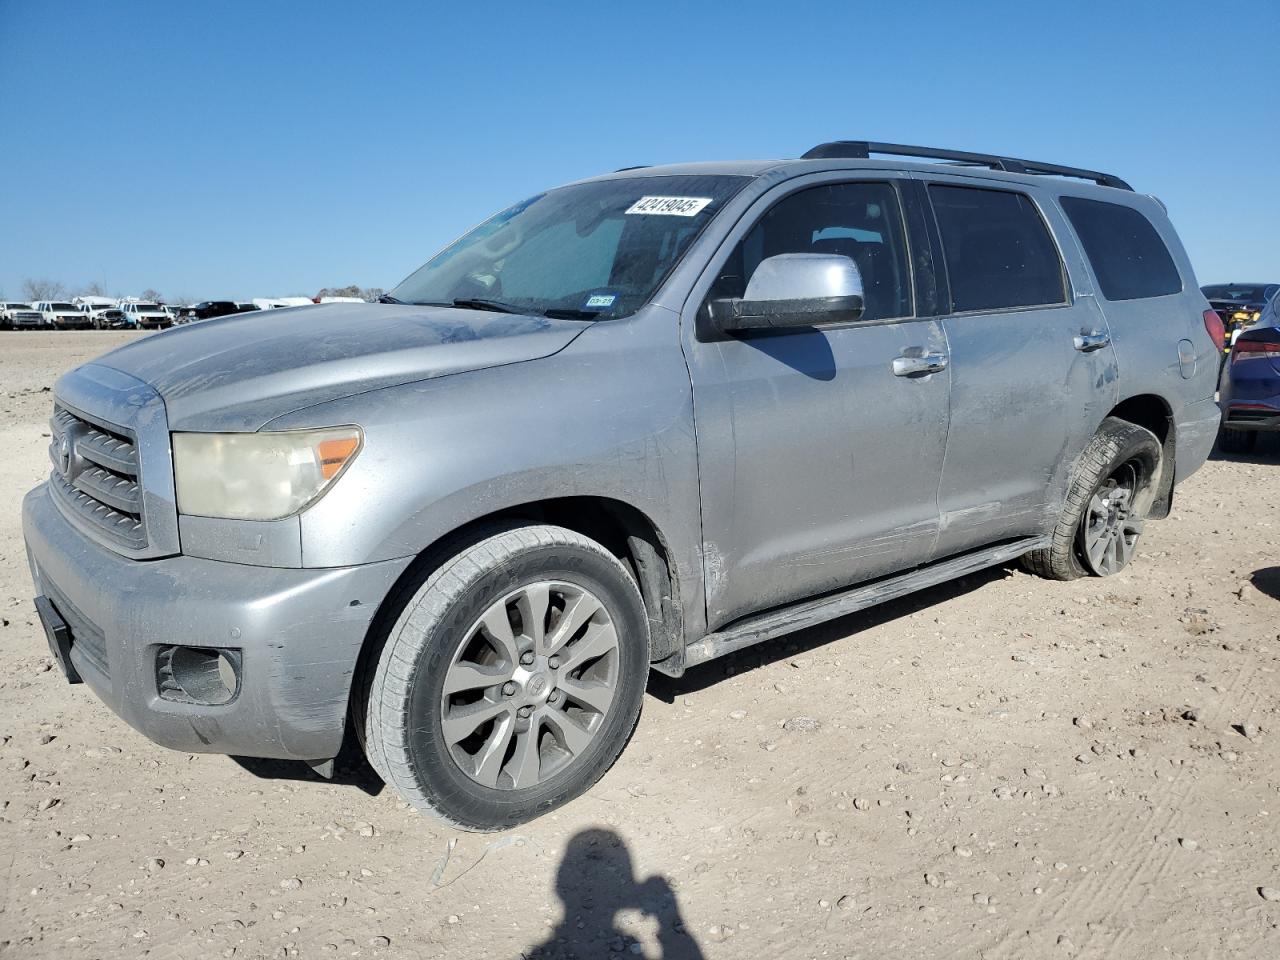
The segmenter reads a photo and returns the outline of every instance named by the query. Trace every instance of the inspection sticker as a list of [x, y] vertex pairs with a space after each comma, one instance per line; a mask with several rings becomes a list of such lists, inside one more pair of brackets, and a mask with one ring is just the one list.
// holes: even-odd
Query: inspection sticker
[[614, 303], [617, 297], [611, 294], [596, 294], [588, 297], [584, 305], [584, 309], [600, 308], [605, 309], [611, 307]]
[[643, 196], [624, 212], [628, 214], [668, 215], [691, 217], [696, 215], [712, 202], [712, 198], [661, 196]]

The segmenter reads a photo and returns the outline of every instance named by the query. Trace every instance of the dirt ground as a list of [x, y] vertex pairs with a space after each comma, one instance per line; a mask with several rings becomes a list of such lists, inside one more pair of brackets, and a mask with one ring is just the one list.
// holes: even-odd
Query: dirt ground
[[619, 763], [588, 796], [513, 833], [481, 836], [447, 830], [410, 810], [357, 761], [326, 783], [299, 765], [167, 752], [125, 726], [83, 686], [71, 687], [55, 671], [35, 616], [20, 531], [19, 498], [46, 474], [50, 388], [59, 373], [133, 333], [0, 333], [0, 727], [0, 954], [16, 958], [145, 957], [595, 958], [1252, 957], [1280, 957], [1280, 655], [1278, 446], [1268, 442], [1247, 458], [1215, 459], [1180, 488], [1171, 519], [1149, 525], [1138, 560], [1116, 578], [1051, 584], [1009, 567], [990, 571], [692, 671], [681, 681], [653, 678], [637, 733]]

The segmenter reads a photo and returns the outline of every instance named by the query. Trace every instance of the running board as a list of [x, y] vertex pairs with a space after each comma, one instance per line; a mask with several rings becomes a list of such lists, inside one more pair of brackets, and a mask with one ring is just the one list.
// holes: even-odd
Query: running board
[[1032, 537], [964, 554], [901, 574], [819, 598], [754, 615], [707, 636], [686, 648], [685, 665], [692, 666], [735, 652], [746, 647], [853, 613], [884, 602], [1012, 560], [1032, 550], [1049, 546], [1049, 537]]

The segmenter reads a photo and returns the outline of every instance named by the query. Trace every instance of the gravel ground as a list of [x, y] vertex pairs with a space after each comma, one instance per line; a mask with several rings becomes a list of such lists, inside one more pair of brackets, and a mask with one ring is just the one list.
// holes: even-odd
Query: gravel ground
[[0, 333], [0, 591], [0, 874], [0, 953], [17, 958], [157, 957], [588, 958], [1197, 957], [1280, 956], [1280, 750], [1276, 446], [1267, 442], [1247, 458], [1215, 459], [1180, 488], [1171, 519], [1149, 525], [1138, 560], [1119, 577], [1060, 585], [1002, 567], [692, 671], [681, 682], [654, 677], [637, 733], [618, 764], [589, 795], [515, 833], [481, 836], [452, 832], [412, 812], [361, 763], [349, 761], [332, 784], [300, 765], [168, 752], [131, 731], [82, 686], [69, 687], [52, 666], [32, 605], [17, 510], [21, 495], [45, 475], [50, 387], [59, 372], [134, 334]]

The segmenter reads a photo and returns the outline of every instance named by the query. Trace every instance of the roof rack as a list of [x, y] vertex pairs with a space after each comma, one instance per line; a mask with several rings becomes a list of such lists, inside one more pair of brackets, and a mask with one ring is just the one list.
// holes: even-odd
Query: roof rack
[[1013, 173], [1063, 176], [1089, 180], [1100, 185], [1132, 191], [1132, 187], [1125, 181], [1113, 175], [1091, 170], [980, 153], [867, 141], [844, 140], [820, 144], [807, 151], [801, 159], [823, 159], [840, 158], [867, 159], [873, 154], [938, 159], [961, 165], [981, 166]]

